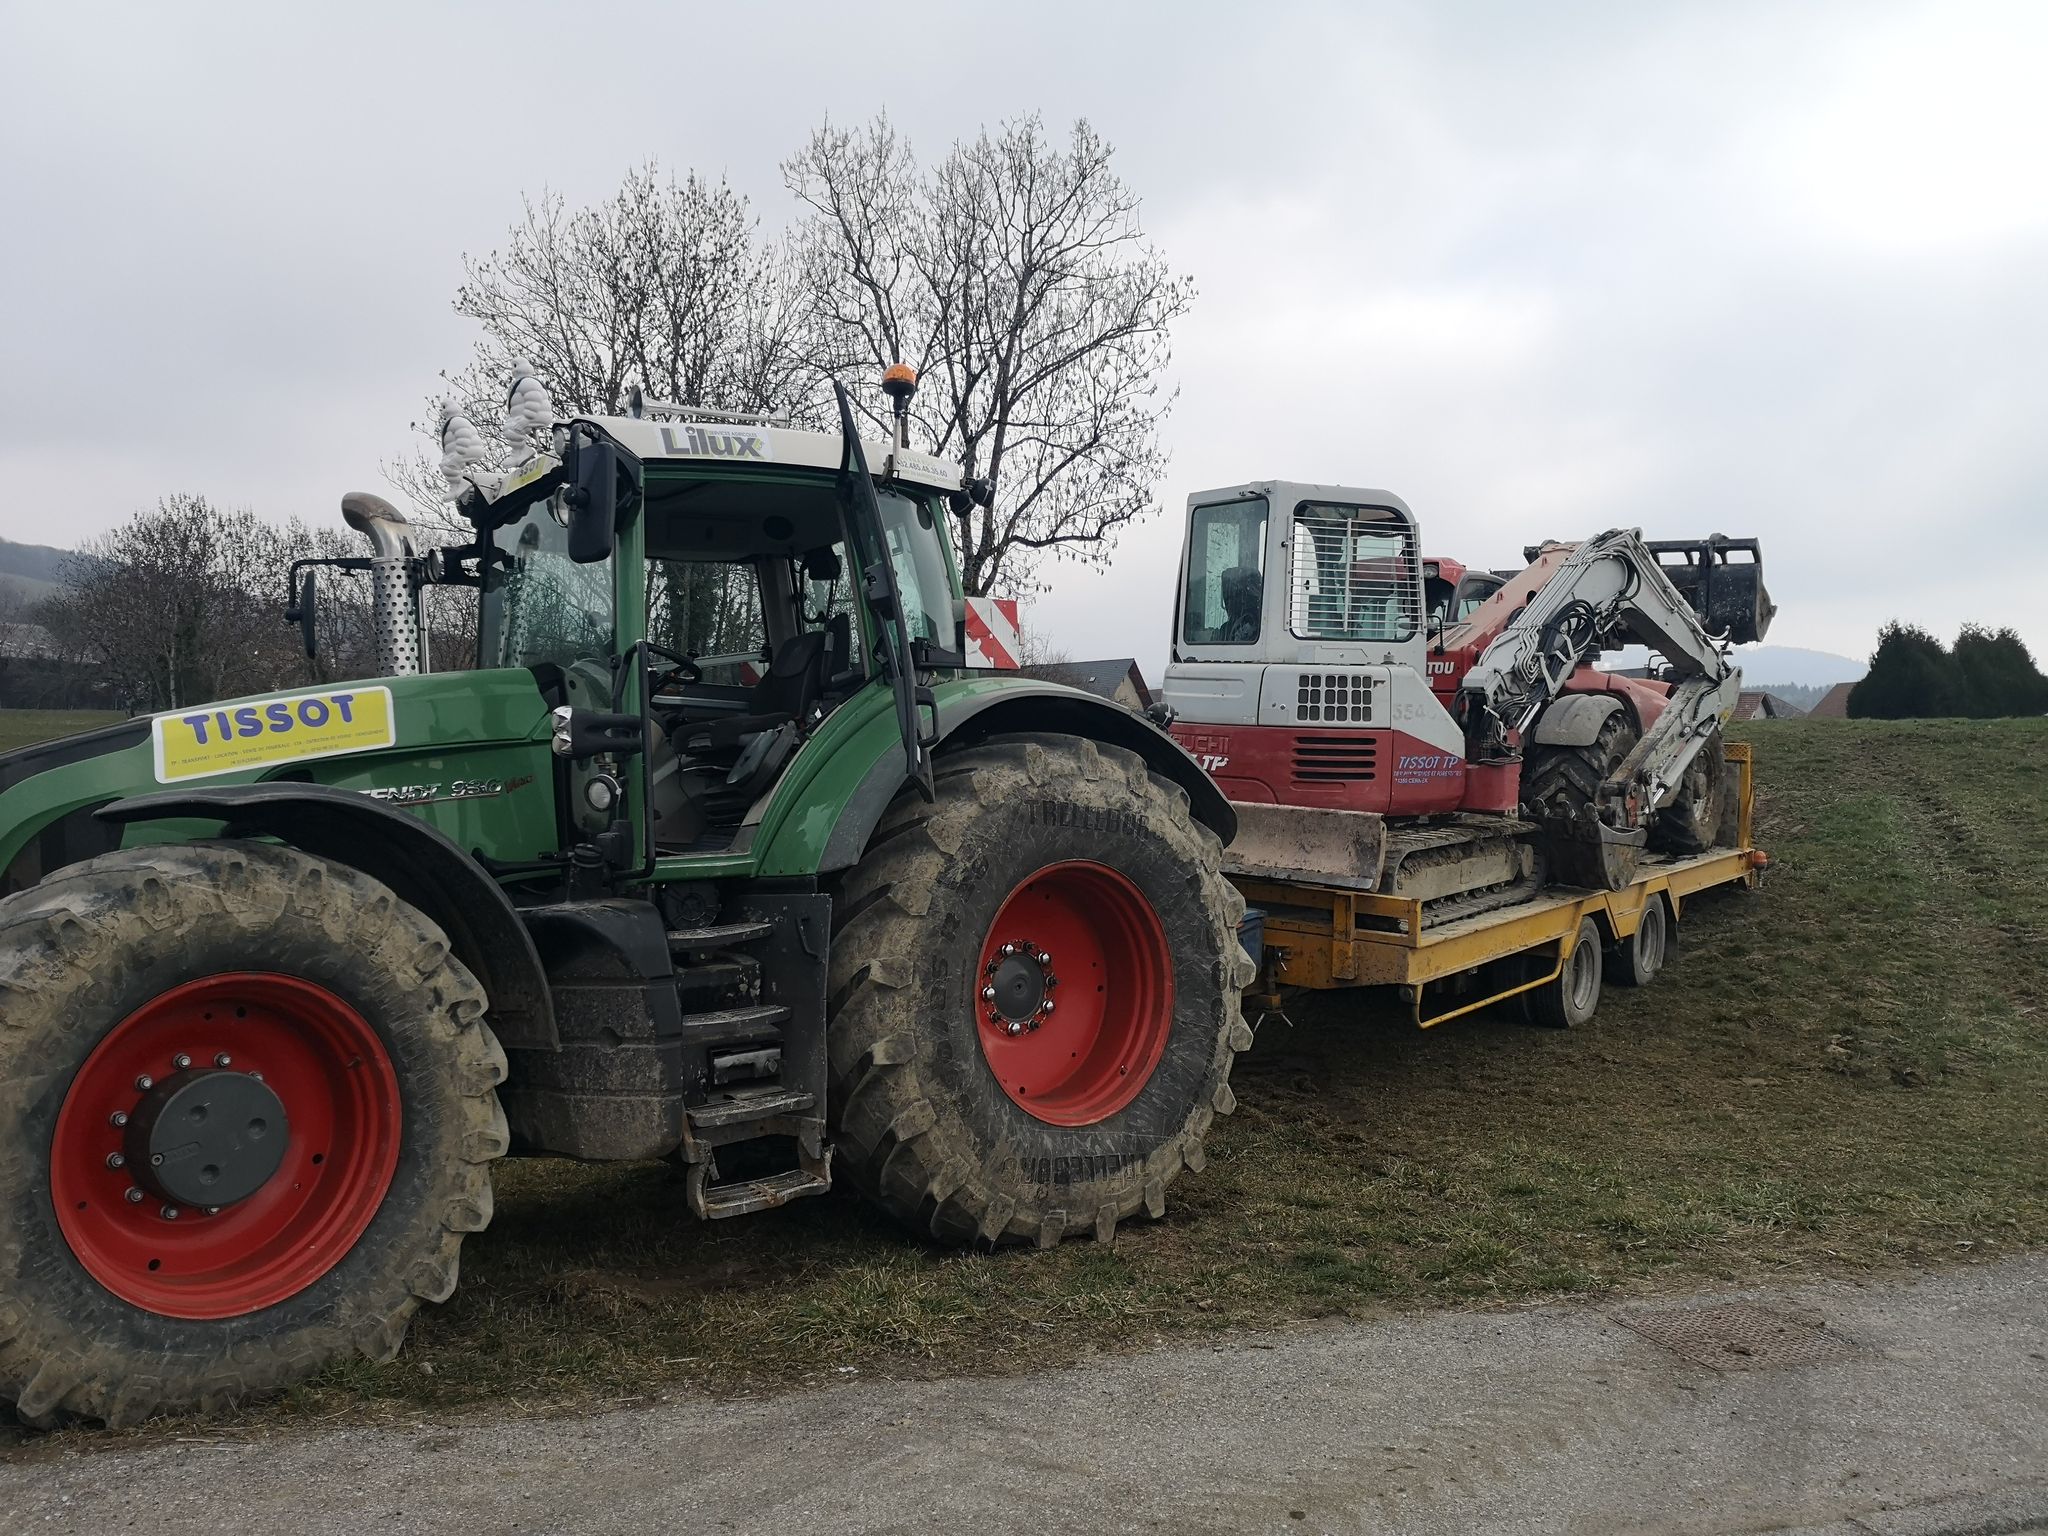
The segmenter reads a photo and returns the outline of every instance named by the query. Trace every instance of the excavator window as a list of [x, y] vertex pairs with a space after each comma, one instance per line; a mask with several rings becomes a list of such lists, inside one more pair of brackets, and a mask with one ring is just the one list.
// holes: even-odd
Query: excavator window
[[1296, 638], [1331, 641], [1398, 642], [1412, 638], [1420, 625], [1422, 595], [1414, 527], [1393, 508], [1304, 502], [1295, 507], [1291, 548], [1291, 626]]
[[1188, 645], [1250, 645], [1260, 639], [1264, 581], [1264, 559], [1268, 504], [1261, 496], [1195, 507], [1190, 520], [1182, 640]]

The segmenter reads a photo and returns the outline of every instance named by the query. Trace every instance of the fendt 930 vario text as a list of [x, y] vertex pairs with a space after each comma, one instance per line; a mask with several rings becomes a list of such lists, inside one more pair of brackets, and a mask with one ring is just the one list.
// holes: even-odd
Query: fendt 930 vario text
[[[422, 551], [405, 519], [375, 496], [347, 498], [376, 598], [384, 677], [196, 707], [0, 756], [0, 1394], [30, 1423], [221, 1404], [298, 1379], [348, 1351], [389, 1358], [419, 1303], [454, 1291], [462, 1241], [492, 1218], [491, 1164], [510, 1151], [677, 1162], [696, 1216], [723, 1218], [822, 1192], [836, 1173], [915, 1228], [948, 1242], [1051, 1242], [1154, 1214], [1230, 1099], [1229, 1066], [1252, 1037], [1240, 1015], [1242, 900], [1218, 870], [1234, 821], [1225, 798], [1176, 743], [1137, 716], [1067, 688], [963, 669], [963, 601], [945, 523], [986, 490], [907, 444], [908, 370], [891, 370], [894, 431], [864, 445], [842, 392], [838, 435], [636, 401], [629, 416], [555, 420], [531, 375], [508, 398], [509, 472], [473, 468], [481, 434], [457, 416], [443, 433], [452, 495], [476, 532], [466, 548]], [[422, 673], [421, 603], [446, 583], [480, 592], [478, 670]], [[293, 604], [312, 635], [315, 572], [294, 570]]]

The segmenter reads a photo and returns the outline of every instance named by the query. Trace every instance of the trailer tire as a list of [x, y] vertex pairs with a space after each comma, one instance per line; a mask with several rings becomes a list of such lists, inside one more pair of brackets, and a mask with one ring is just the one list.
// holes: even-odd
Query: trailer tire
[[[73, 866], [0, 903], [0, 1286], [0, 1397], [33, 1426], [77, 1415], [125, 1426], [162, 1411], [214, 1411], [292, 1384], [345, 1355], [390, 1359], [422, 1300], [444, 1301], [457, 1283], [459, 1244], [493, 1215], [489, 1163], [507, 1150], [506, 1123], [496, 1097], [506, 1058], [484, 1020], [486, 997], [435, 924], [361, 872], [279, 845], [217, 841], [136, 847]], [[207, 1121], [236, 1126], [232, 1140], [204, 1141]], [[204, 1190], [230, 1195], [209, 1208]]]
[[1602, 944], [1599, 926], [1591, 915], [1582, 920], [1557, 975], [1527, 995], [1529, 1021], [1543, 1028], [1568, 1028], [1583, 1025], [1593, 1017], [1599, 1002], [1602, 971]]
[[1662, 970], [1666, 961], [1671, 926], [1664, 898], [1653, 894], [1645, 904], [1634, 933], [1606, 949], [1605, 979], [1617, 985], [1640, 987], [1649, 985]]
[[1599, 791], [1609, 774], [1623, 761], [1640, 736], [1628, 711], [1617, 709], [1606, 718], [1593, 742], [1580, 746], [1537, 744], [1527, 749], [1520, 794], [1526, 815], [1547, 827], [1544, 843], [1552, 879], [1559, 884], [1593, 890], [1620, 890], [1634, 877], [1640, 850], [1632, 844], [1593, 840], [1578, 834], [1592, 821]]
[[995, 738], [938, 759], [933, 804], [908, 791], [894, 803], [837, 895], [828, 1007], [832, 1110], [840, 1166], [853, 1187], [907, 1224], [946, 1243], [1053, 1243], [1083, 1230], [1106, 1242], [1125, 1218], [1164, 1214], [1164, 1191], [1183, 1169], [1201, 1170], [1212, 1120], [1236, 1107], [1227, 1079], [1236, 1054], [1252, 1042], [1239, 1002], [1254, 970], [1236, 935], [1244, 901], [1220, 873], [1220, 841], [1191, 818], [1186, 793], [1122, 747], [1074, 737], [1021, 735]]

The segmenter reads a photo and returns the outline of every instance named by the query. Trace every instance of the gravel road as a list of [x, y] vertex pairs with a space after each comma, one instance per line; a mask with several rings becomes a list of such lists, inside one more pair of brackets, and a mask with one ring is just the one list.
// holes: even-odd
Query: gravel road
[[9, 1532], [572, 1532], [1024, 1532], [1734, 1532], [1797, 1527], [1843, 1536], [2048, 1530], [2048, 1253], [1903, 1280], [1696, 1295], [1659, 1302], [1410, 1316], [1155, 1350], [1035, 1375], [916, 1383], [855, 1378], [825, 1391], [723, 1402], [686, 1397], [594, 1417], [501, 1417], [136, 1444], [58, 1456], [29, 1446], [0, 1460], [0, 1529]]

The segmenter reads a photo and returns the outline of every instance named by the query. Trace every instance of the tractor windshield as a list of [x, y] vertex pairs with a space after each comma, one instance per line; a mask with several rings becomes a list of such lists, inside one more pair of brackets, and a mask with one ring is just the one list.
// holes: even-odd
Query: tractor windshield
[[484, 667], [568, 666], [577, 661], [608, 658], [613, 653], [614, 619], [610, 560], [580, 565], [569, 559], [566, 530], [543, 501], [530, 508], [524, 517], [490, 534], [496, 558], [482, 562], [485, 575], [480, 611], [479, 664]]

